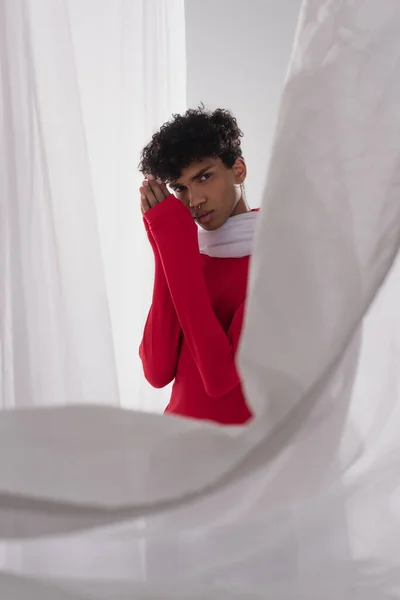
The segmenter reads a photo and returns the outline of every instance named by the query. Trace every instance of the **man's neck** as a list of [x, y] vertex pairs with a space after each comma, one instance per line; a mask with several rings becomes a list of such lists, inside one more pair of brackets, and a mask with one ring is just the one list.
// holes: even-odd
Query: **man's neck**
[[250, 211], [250, 209], [247, 203], [243, 197], [241, 197], [239, 201], [236, 205], [234, 210], [231, 215], [231, 216], [235, 216], [246, 213]]

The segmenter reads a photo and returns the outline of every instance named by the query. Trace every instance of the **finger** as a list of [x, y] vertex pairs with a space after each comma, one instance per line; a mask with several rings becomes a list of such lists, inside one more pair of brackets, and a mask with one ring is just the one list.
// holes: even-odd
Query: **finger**
[[151, 207], [150, 203], [148, 201], [146, 196], [144, 187], [140, 187], [140, 191], [139, 189], [140, 194], [141, 204], [141, 208], [142, 214], [143, 214], [148, 211]]
[[152, 189], [148, 180], [144, 180], [146, 181], [143, 181], [143, 192], [150, 208], [154, 207], [158, 202], [158, 201]]
[[159, 179], [155, 179], [155, 177], [151, 175], [149, 175], [147, 179], [148, 179], [150, 186], [151, 189], [155, 197], [157, 202], [160, 202], [166, 198], [169, 194], [164, 190], [162, 186], [163, 186], [162, 181]]
[[156, 178], [152, 175], [150, 174], [145, 177], [150, 181], [151, 185], [154, 181], [156, 182], [163, 193], [165, 197], [170, 196], [170, 192], [165, 182], [160, 178], [158, 177]]
[[167, 185], [159, 179], [157, 179], [157, 181], [159, 184], [161, 189], [164, 194], [165, 198], [171, 195], [171, 193], [168, 189]]

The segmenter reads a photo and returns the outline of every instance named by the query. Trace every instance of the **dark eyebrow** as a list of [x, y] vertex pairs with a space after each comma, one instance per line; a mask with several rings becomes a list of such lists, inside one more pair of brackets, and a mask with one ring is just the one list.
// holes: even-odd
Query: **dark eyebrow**
[[[193, 176], [191, 177], [191, 181], [194, 181], [200, 178], [207, 171], [215, 165], [210, 164], [209, 166], [203, 168], [199, 171]], [[180, 181], [170, 182], [170, 187], [174, 189], [175, 188], [184, 185], [178, 182]]]

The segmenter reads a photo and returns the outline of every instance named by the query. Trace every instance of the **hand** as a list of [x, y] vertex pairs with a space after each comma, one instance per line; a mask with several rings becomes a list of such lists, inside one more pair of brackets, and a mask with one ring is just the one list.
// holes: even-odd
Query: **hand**
[[170, 196], [170, 193], [165, 183], [164, 183], [159, 179], [155, 179], [153, 175], [148, 175], [140, 188], [141, 206], [142, 215], [143, 214], [155, 206], [169, 196]]

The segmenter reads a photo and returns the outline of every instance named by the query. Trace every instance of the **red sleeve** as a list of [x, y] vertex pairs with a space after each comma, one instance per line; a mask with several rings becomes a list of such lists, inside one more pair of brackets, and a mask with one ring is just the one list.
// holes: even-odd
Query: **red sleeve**
[[155, 271], [152, 304], [147, 319], [139, 352], [142, 361], [144, 374], [148, 382], [155, 388], [161, 388], [166, 386], [175, 378], [179, 353], [181, 328], [171, 297], [165, 276], [159, 252], [151, 234], [148, 229], [148, 236], [153, 249], [155, 260]]
[[207, 393], [213, 397], [222, 397], [241, 383], [235, 365], [234, 357], [240, 334], [243, 318], [243, 305], [234, 316], [228, 335], [222, 328], [213, 310], [206, 285], [198, 243], [197, 227], [189, 211], [174, 196], [170, 196], [154, 208], [144, 214], [158, 248], [170, 292], [183, 333], [199, 370]]

